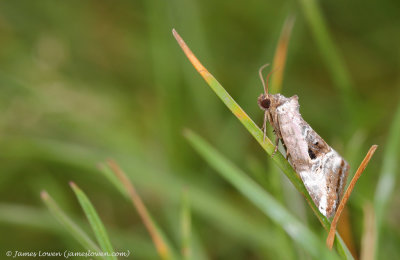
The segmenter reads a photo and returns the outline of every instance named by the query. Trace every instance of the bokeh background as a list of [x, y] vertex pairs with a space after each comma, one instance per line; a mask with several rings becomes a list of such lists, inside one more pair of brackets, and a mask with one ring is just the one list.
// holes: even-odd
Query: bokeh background
[[[197, 56], [255, 122], [261, 125], [264, 115], [255, 102], [262, 89], [257, 72], [259, 66], [272, 61], [285, 19], [291, 14], [296, 17], [288, 50], [282, 92], [285, 96], [298, 95], [303, 116], [322, 137], [351, 163], [351, 177], [371, 144], [378, 144], [379, 148], [351, 197], [346, 218], [351, 248], [355, 256], [360, 255], [365, 234], [365, 215], [375, 211], [378, 183], [386, 176], [389, 184], [382, 190], [388, 193], [382, 211], [382, 223], [379, 227], [378, 258], [385, 259], [400, 255], [400, 207], [398, 179], [399, 133], [398, 111], [400, 92], [400, 36], [399, 1], [222, 1], [175, 0], [171, 1], [144, 0], [128, 1], [25, 1], [0, 1], [0, 156], [1, 160], [0, 189], [0, 255], [2, 260], [7, 250], [32, 251], [83, 250], [49, 212], [40, 199], [40, 191], [46, 190], [74, 220], [90, 233], [86, 219], [67, 182], [74, 181], [88, 194], [110, 234], [115, 249], [132, 251], [131, 259], [158, 259], [157, 253], [149, 235], [135, 210], [102, 175], [96, 165], [108, 158], [113, 158], [125, 169], [154, 218], [177, 248], [179, 244], [179, 219], [182, 189], [187, 189], [191, 201], [194, 259], [308, 259], [309, 255], [210, 167], [190, 146], [182, 135], [183, 129], [188, 128], [202, 136], [230, 160], [258, 181], [290, 211], [324, 239], [326, 233], [302, 197], [278, 170], [269, 172], [272, 162], [252, 137], [209, 88], [184, 56], [171, 33], [172, 27], [177, 30]], [[312, 22], [313, 3], [317, 5], [334, 44], [329, 46], [330, 39], [318, 40], [319, 25]]]

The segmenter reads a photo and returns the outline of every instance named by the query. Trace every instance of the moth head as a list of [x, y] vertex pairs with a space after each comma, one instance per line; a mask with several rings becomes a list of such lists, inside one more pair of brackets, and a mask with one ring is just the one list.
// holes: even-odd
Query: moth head
[[261, 94], [258, 98], [258, 103], [259, 107], [263, 110], [268, 110], [270, 107], [271, 103], [271, 99], [269, 95], [267, 94]]
[[264, 90], [264, 94], [261, 94], [258, 98], [258, 103], [259, 107], [263, 110], [268, 110], [270, 107], [272, 102], [271, 97], [272, 96], [268, 94], [268, 84], [270, 75], [277, 69], [271, 71], [267, 76], [265, 82], [262, 74], [262, 70], [266, 67], [270, 65], [268, 64], [264, 64], [259, 70], [259, 74]]

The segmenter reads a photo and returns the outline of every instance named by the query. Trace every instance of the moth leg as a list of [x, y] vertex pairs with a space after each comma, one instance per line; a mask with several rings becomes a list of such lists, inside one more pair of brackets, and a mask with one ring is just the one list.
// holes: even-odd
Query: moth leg
[[[273, 154], [270, 156], [272, 157], [274, 156], [278, 149], [279, 141], [279, 140], [283, 138], [282, 137], [280, 131], [275, 131], [276, 137], [275, 144], [275, 148]], [[277, 115], [275, 115], [274, 121], [273, 119], [275, 126], [276, 124], [276, 129], [280, 129], [279, 125], [279, 121]]]
[[281, 141], [286, 152], [286, 160], [288, 160], [288, 159], [290, 155], [290, 154], [285, 144], [281, 138]]
[[268, 119], [268, 113], [269, 112], [265, 111], [264, 116], [264, 120], [262, 128], [263, 130], [263, 141], [265, 141], [266, 137], [266, 122]]
[[280, 139], [277, 137], [276, 136], [275, 142], [275, 146], [274, 151], [271, 156], [272, 158], [274, 156], [278, 149], [279, 141]]
[[287, 149], [286, 151], [286, 160], [288, 160], [290, 155], [289, 151]]

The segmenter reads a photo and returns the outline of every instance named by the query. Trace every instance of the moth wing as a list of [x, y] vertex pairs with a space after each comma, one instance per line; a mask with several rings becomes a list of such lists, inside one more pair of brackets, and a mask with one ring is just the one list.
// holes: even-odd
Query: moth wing
[[324, 177], [325, 181], [320, 190], [321, 194], [321, 198], [318, 205], [320, 210], [325, 216], [330, 217], [335, 213], [340, 201], [343, 194], [347, 179], [349, 168], [348, 164], [336, 151], [329, 147], [331, 149], [327, 153], [320, 157], [319, 162], [314, 164], [312, 168], [313, 175], [314, 174], [322, 175]]
[[290, 162], [303, 181], [310, 195], [314, 202], [318, 207], [321, 213], [328, 217], [332, 216], [335, 213], [346, 184], [349, 167], [348, 163], [334, 150], [304, 121], [299, 112], [299, 105], [296, 95], [281, 104], [276, 110], [276, 116], [282, 138], [285, 145], [290, 156]]
[[278, 121], [280, 132], [284, 143], [290, 156], [291, 163], [297, 172], [309, 170], [311, 166], [311, 162], [310, 158], [308, 154], [308, 145], [306, 140], [303, 136], [302, 129], [302, 119], [299, 113], [298, 108], [298, 104], [297, 100], [290, 99], [289, 101], [283, 103], [276, 109], [276, 113]]
[[333, 149], [304, 121], [304, 133], [308, 148], [308, 152], [312, 161], [311, 174], [317, 178], [323, 177], [325, 180], [320, 180], [321, 186], [316, 197], [318, 197], [318, 202], [314, 201], [319, 207], [321, 212], [328, 217], [334, 214], [343, 194], [346, 183], [349, 167], [348, 163]]

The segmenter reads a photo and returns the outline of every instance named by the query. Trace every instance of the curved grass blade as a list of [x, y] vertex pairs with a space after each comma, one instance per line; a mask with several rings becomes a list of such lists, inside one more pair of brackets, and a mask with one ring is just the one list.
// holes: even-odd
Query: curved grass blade
[[[188, 58], [195, 68], [205, 80], [211, 88], [223, 102], [239, 120], [256, 140], [266, 152], [270, 155], [272, 159], [288, 178], [299, 192], [304, 196], [307, 202], [323, 226], [326, 230], [330, 230], [330, 222], [318, 209], [314, 203], [300, 178], [288, 162], [280, 152], [278, 152], [272, 157], [274, 150], [274, 146], [270, 139], [264, 137], [263, 133], [245, 112], [227, 92], [217, 80], [207, 70], [200, 62], [192, 52], [177, 32], [173, 28], [172, 32], [178, 43]], [[347, 259], [353, 259], [346, 246], [340, 238], [336, 244], [336, 248], [341, 255]]]
[[200, 137], [187, 129], [184, 134], [196, 151], [218, 172], [264, 213], [280, 226], [299, 244], [314, 257], [318, 259], [336, 259], [337, 257], [335, 253], [329, 251], [318, 237], [309, 229], [302, 224], [297, 218], [292, 215], [268, 193], [265, 191], [256, 183], [243, 172], [220, 154]]
[[161, 230], [156, 224], [147, 209], [130, 180], [118, 165], [112, 160], [108, 160], [108, 165], [124, 188], [124, 192], [131, 200], [134, 206], [137, 210], [152, 239], [155, 246], [161, 259], [175, 259], [173, 251], [169, 243], [163, 234]]
[[331, 224], [330, 230], [326, 242], [329, 249], [331, 249], [333, 245], [335, 235], [336, 231], [336, 226], [338, 222], [340, 216], [345, 206], [356, 183], [368, 164], [371, 158], [375, 152], [378, 146], [376, 145], [372, 145], [367, 154], [361, 163], [354, 176], [347, 188], [341, 201], [336, 212]]
[[[68, 217], [46, 191], [41, 191], [41, 197], [43, 201], [47, 207], [53, 215], [66, 229], [70, 233], [85, 249], [90, 250], [94, 252], [101, 252], [100, 248], [95, 244], [83, 230]], [[101, 257], [97, 257], [95, 258], [102, 259]]]
[[[398, 159], [400, 156], [400, 105], [399, 105], [395, 114], [392, 125], [391, 125], [383, 158], [382, 168], [376, 190], [375, 194], [374, 205], [375, 210], [376, 214], [376, 230], [377, 244], [379, 247], [379, 243], [380, 233], [382, 228], [383, 220], [385, 214], [389, 203], [392, 198], [393, 193], [396, 180], [396, 175], [399, 174], [399, 167]], [[377, 257], [378, 255], [378, 247], [375, 251]]]
[[74, 192], [90, 224], [98, 242], [102, 250], [102, 252], [107, 253], [106, 259], [110, 259], [117, 260], [116, 256], [111, 256], [114, 251], [104, 226], [95, 209], [90, 201], [84, 192], [74, 183], [70, 181], [70, 185]]
[[283, 27], [281, 33], [274, 56], [272, 70], [277, 69], [271, 76], [270, 91], [270, 94], [279, 93], [282, 87], [283, 78], [286, 61], [288, 47], [291, 34], [294, 24], [295, 20], [295, 16], [290, 16], [286, 18], [286, 19]]

